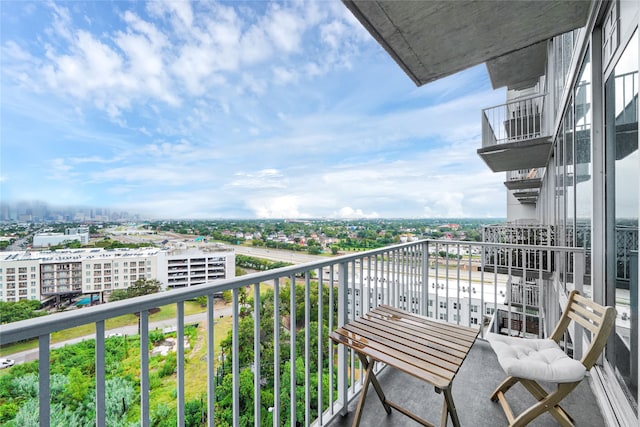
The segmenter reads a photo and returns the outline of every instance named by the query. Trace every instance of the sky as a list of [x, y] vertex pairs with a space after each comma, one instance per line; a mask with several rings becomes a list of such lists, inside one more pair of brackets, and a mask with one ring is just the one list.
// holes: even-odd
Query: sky
[[30, 2], [1, 0], [0, 5], [0, 192], [2, 202], [42, 201], [55, 206], [86, 206], [122, 209], [156, 218], [206, 219], [213, 218], [401, 218], [506, 217], [504, 173], [492, 173], [475, 152], [481, 146], [480, 109], [505, 102], [505, 92], [492, 90], [484, 64], [418, 88], [339, 0], [271, 2], [104, 1]]

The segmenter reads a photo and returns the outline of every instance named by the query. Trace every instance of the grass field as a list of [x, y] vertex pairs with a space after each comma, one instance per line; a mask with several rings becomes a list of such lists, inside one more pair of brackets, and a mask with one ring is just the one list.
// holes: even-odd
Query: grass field
[[[67, 340], [84, 336], [90, 335], [95, 333], [95, 325], [92, 323], [68, 329], [51, 334], [51, 343], [63, 342]], [[24, 342], [21, 342], [0, 347], [0, 356], [5, 356], [19, 352], [37, 348], [39, 342], [35, 339]], [[106, 321], [105, 327], [107, 331], [113, 329], [125, 326], [134, 325], [138, 324], [138, 318], [133, 314], [121, 316]], [[174, 304], [161, 307], [160, 311], [149, 316], [149, 322], [160, 321], [175, 318], [176, 314], [176, 306]], [[201, 306], [198, 302], [186, 301], [184, 305], [185, 316], [203, 312], [207, 309]]]

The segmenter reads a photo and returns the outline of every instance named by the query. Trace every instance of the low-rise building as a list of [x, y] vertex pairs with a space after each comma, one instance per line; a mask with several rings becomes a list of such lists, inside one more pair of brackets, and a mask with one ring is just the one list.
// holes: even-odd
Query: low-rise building
[[33, 246], [38, 248], [43, 247], [55, 246], [67, 241], [78, 241], [83, 245], [89, 244], [89, 232], [87, 228], [67, 228], [64, 233], [47, 232], [37, 233], [34, 235], [33, 242]]
[[27, 299], [44, 301], [54, 298], [58, 300], [83, 294], [99, 294], [101, 301], [114, 290], [126, 289], [140, 279], [158, 279], [165, 289], [190, 286], [235, 276], [235, 254], [233, 250], [219, 247], [189, 248], [170, 248], [71, 249], [51, 251], [38, 251], [4, 252], [0, 258], [0, 301], [16, 301]]

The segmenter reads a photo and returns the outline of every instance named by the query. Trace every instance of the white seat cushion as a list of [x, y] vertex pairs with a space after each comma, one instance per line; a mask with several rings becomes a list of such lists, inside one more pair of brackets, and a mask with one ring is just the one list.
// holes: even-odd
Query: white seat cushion
[[587, 371], [582, 363], [567, 356], [553, 340], [547, 339], [525, 339], [514, 337], [510, 337], [489, 332], [486, 337], [497, 356], [500, 364], [507, 375], [520, 378], [557, 383], [575, 382], [581, 380]]

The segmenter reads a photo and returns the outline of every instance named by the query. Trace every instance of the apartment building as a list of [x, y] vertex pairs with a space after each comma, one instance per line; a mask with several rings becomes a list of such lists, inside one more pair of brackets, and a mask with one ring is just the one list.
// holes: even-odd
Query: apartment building
[[235, 253], [231, 250], [222, 248], [208, 249], [195, 249], [149, 248], [129, 249], [123, 248], [110, 250], [100, 249], [75, 249], [37, 252], [33, 251], [3, 253], [0, 259], [0, 301], [15, 301], [26, 299], [46, 301], [52, 298], [67, 298], [84, 294], [99, 295], [101, 300], [105, 300], [112, 290], [126, 289], [140, 279], [158, 279], [166, 289], [191, 286], [211, 281], [235, 276]]
[[[491, 301], [483, 301], [479, 297], [467, 296], [458, 297], [456, 290], [452, 290], [450, 295], [445, 294], [443, 285], [442, 292], [428, 292], [428, 295], [423, 295], [419, 287], [416, 291], [404, 293], [397, 296], [398, 300], [394, 305], [411, 313], [424, 313], [428, 316], [452, 323], [467, 325], [480, 325], [487, 322], [496, 311], [496, 307], [502, 307], [502, 304], [496, 304]], [[374, 287], [365, 285], [362, 289], [355, 287], [347, 290], [348, 298], [348, 314], [354, 314], [357, 318], [384, 301], [388, 301], [392, 298], [387, 286]], [[421, 304], [426, 304], [428, 308], [422, 309]], [[431, 289], [436, 288], [434, 283]]]

